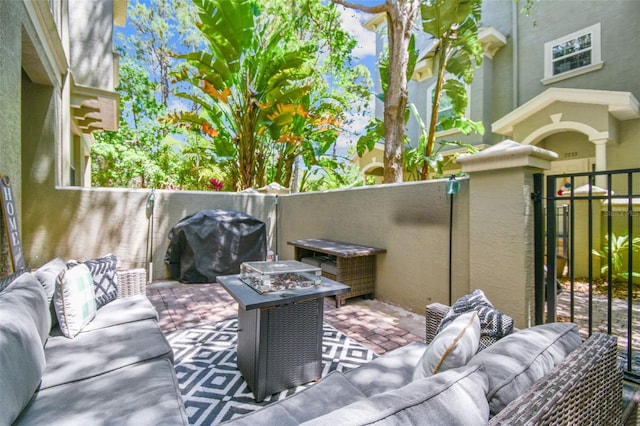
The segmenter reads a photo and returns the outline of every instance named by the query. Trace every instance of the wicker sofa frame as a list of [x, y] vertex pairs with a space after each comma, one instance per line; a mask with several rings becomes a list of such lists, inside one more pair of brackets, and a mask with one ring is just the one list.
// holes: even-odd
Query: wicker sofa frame
[[[622, 415], [622, 389], [623, 375], [617, 359], [617, 351], [616, 338], [602, 333], [595, 333], [545, 376], [533, 385], [527, 392], [516, 399], [490, 420], [489, 425], [521, 425], [578, 424], [618, 425], [623, 424]], [[431, 342], [436, 334], [436, 330], [441, 320], [449, 309], [446, 305], [437, 303], [426, 306], [426, 342]]]
[[143, 268], [134, 268], [136, 269], [118, 270], [116, 271], [118, 284], [118, 298], [121, 298], [136, 295], [145, 295], [147, 283], [146, 274], [146, 270]]

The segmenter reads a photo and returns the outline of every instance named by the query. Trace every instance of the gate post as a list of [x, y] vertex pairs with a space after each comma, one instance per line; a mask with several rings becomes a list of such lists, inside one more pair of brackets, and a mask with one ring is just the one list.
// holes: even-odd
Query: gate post
[[534, 228], [533, 191], [533, 175], [550, 168], [550, 162], [558, 158], [556, 153], [530, 145], [523, 145], [508, 139], [476, 154], [462, 157], [456, 161], [462, 166], [462, 171], [470, 175], [469, 219], [470, 289], [482, 289], [497, 309], [510, 315], [519, 329], [535, 324]]

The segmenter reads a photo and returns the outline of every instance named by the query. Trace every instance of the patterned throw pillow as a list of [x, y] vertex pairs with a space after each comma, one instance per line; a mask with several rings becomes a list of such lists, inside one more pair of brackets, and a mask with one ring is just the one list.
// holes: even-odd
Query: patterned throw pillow
[[480, 322], [481, 334], [478, 352], [482, 351], [501, 338], [513, 332], [513, 319], [507, 315], [495, 309], [482, 290], [477, 289], [472, 292], [458, 299], [450, 309], [441, 322], [437, 330], [438, 333], [445, 328], [449, 323], [462, 314], [471, 311], [477, 311]]
[[96, 312], [96, 307], [94, 286], [90, 271], [83, 263], [61, 272], [57, 277], [54, 298], [54, 305], [60, 328], [62, 332], [66, 337], [71, 338], [75, 337], [95, 316]]
[[[96, 304], [98, 309], [110, 302], [117, 299], [119, 291], [116, 269], [117, 263], [117, 257], [112, 254], [108, 254], [102, 257], [81, 262], [89, 268], [92, 276], [95, 288], [95, 296]], [[78, 264], [74, 260], [68, 264]]]
[[478, 348], [480, 336], [480, 324], [477, 313], [478, 312], [472, 311], [461, 315], [447, 325], [442, 331], [437, 334], [433, 340], [427, 347], [423, 355], [417, 365], [413, 377], [414, 381], [425, 377], [429, 377], [437, 373], [466, 365], [469, 360], [474, 356]]

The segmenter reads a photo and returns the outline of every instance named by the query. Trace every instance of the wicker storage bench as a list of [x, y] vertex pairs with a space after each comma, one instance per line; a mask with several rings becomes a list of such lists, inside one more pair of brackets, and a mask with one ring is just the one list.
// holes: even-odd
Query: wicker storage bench
[[287, 242], [295, 247], [295, 260], [311, 263], [322, 268], [322, 273], [325, 277], [349, 286], [350, 292], [336, 296], [336, 307], [343, 305], [346, 299], [357, 296], [367, 296], [373, 298], [376, 280], [376, 254], [386, 253], [386, 249], [366, 246], [323, 239], [308, 239]]
[[135, 295], [146, 295], [146, 272], [144, 268], [134, 268], [136, 269], [120, 270], [116, 272], [118, 280], [118, 298], [122, 298]]

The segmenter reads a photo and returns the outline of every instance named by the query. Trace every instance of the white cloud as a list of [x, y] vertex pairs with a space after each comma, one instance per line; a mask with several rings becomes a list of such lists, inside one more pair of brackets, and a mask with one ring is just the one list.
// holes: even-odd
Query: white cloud
[[358, 44], [354, 50], [354, 57], [361, 60], [368, 56], [375, 57], [376, 51], [375, 53], [376, 44], [375, 46], [376, 37], [375, 33], [366, 29], [362, 24], [372, 17], [373, 15], [339, 6], [337, 7], [341, 14], [343, 23], [343, 28], [356, 39]]

